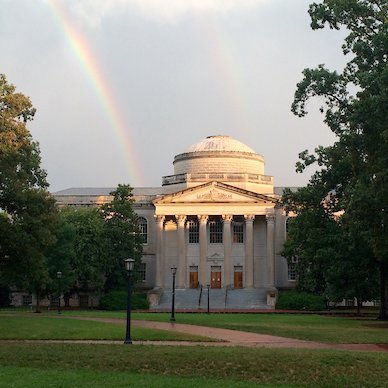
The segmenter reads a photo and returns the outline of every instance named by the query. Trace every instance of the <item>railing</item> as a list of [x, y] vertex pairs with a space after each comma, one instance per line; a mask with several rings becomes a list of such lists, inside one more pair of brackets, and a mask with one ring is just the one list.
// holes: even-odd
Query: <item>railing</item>
[[162, 177], [162, 185], [167, 185], [179, 183], [194, 182], [200, 182], [216, 180], [217, 181], [239, 181], [241, 182], [246, 181], [259, 183], [264, 184], [273, 184], [273, 177], [268, 175], [239, 173], [208, 173], [210, 174], [202, 173], [194, 173], [192, 174], [188, 173], [186, 174], [181, 174], [166, 176]]
[[225, 293], [224, 307], [226, 308], [227, 304], [227, 301], [228, 291], [230, 288], [230, 286], [226, 286]]
[[198, 308], [200, 308], [201, 304], [202, 295], [203, 291], [203, 287], [201, 284], [200, 289], [198, 304]]

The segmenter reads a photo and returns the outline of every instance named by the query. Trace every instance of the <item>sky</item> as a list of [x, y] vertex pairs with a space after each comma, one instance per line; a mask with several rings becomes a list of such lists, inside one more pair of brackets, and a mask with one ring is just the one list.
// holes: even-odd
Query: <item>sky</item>
[[121, 183], [127, 183], [134, 187], [160, 186], [162, 176], [173, 174], [173, 158], [209, 135], [228, 135], [246, 144], [266, 159], [265, 174], [274, 176], [275, 186], [300, 186], [306, 184], [313, 170], [300, 174], [295, 173], [295, 165], [300, 151], [334, 143], [334, 139], [318, 110], [319, 101], [310, 102], [308, 115], [302, 119], [292, 115], [290, 108], [297, 83], [302, 79], [302, 69], [323, 63], [331, 69], [341, 70], [347, 59], [342, 53], [343, 32], [326, 29], [311, 31], [308, 10], [310, 0], [0, 0], [0, 70], [19, 92], [29, 96], [37, 111], [34, 121], [28, 125], [32, 135], [40, 145], [42, 165], [47, 171], [51, 192], [73, 187], [114, 187]]

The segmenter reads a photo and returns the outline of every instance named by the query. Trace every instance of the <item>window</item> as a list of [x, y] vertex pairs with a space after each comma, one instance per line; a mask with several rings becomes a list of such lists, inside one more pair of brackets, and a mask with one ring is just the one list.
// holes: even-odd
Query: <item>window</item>
[[140, 217], [139, 219], [138, 217], [138, 222], [139, 234], [141, 243], [146, 244], [147, 244], [148, 240], [148, 226], [147, 221], [144, 217]]
[[22, 305], [24, 306], [28, 306], [32, 305], [32, 295], [23, 295], [22, 300]]
[[244, 243], [244, 239], [243, 224], [242, 222], [233, 222], [233, 243]]
[[345, 306], [350, 307], [354, 307], [354, 299], [345, 299]]
[[297, 260], [296, 258], [292, 258], [291, 261], [288, 262], [288, 280], [291, 281], [295, 281], [296, 279], [296, 270]]
[[145, 282], [146, 280], [146, 263], [140, 263], [138, 272], [139, 276], [139, 281]]
[[189, 238], [189, 242], [190, 244], [194, 244], [199, 243], [199, 224], [197, 220], [189, 220], [188, 222]]
[[223, 241], [223, 233], [222, 222], [219, 220], [214, 220], [209, 222], [210, 243], [222, 243]]

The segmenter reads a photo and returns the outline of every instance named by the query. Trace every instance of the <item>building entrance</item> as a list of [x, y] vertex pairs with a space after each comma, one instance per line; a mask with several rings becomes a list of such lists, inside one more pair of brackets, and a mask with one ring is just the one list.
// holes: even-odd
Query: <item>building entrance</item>
[[198, 266], [190, 266], [189, 277], [189, 287], [192, 288], [197, 288], [198, 286]]
[[221, 267], [219, 266], [212, 266], [211, 269], [211, 288], [216, 289], [220, 289], [221, 287]]
[[235, 289], [239, 289], [243, 288], [243, 267], [241, 266], [235, 266], [234, 269], [234, 287]]

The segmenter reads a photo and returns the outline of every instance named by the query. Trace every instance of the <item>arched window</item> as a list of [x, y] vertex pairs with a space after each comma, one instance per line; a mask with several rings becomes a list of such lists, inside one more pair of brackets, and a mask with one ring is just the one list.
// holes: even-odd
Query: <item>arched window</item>
[[209, 222], [209, 239], [210, 243], [223, 243], [223, 230], [222, 223], [220, 219], [216, 219]]
[[199, 224], [197, 220], [189, 220], [187, 224], [189, 233], [188, 232], [189, 238], [189, 243], [191, 244], [195, 244], [199, 243]]
[[148, 225], [147, 220], [143, 217], [139, 217], [137, 222], [138, 224], [140, 240], [143, 244], [147, 244], [148, 240]]

